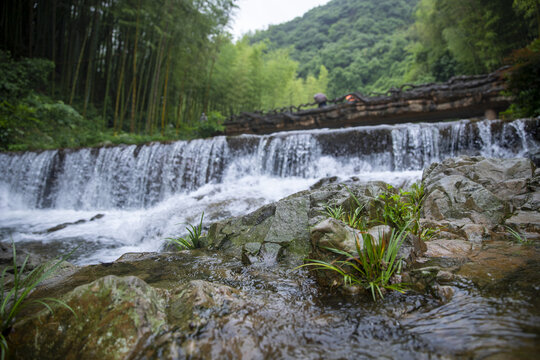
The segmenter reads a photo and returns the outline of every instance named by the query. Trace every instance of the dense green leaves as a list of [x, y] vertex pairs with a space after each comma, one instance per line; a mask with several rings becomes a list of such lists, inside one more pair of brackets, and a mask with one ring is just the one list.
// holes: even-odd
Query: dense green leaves
[[266, 31], [260, 31], [250, 36], [250, 42], [270, 41], [269, 49], [282, 48], [292, 48], [291, 57], [300, 62], [299, 75], [305, 77], [308, 73], [317, 74], [319, 66], [324, 65], [329, 71], [329, 95], [333, 97], [341, 96], [349, 92], [358, 91], [365, 93], [386, 91], [391, 87], [413, 82], [445, 81], [455, 75], [485, 73], [500, 67], [507, 56], [514, 50], [525, 46], [538, 36], [540, 21], [540, 4], [534, 0], [379, 0], [356, 1], [352, 0], [334, 0], [323, 6], [313, 9], [302, 17], [280, 25], [272, 26]]
[[509, 73], [509, 91], [515, 98], [515, 102], [506, 113], [514, 117], [525, 117], [540, 116], [540, 39], [538, 39], [527, 47], [514, 52], [508, 62], [514, 64]]
[[[219, 34], [223, 33], [233, 4], [231, 0], [8, 0], [0, 4], [1, 14], [13, 14], [13, 18], [4, 16], [0, 19], [5, 41], [2, 46], [11, 51], [15, 57], [42, 57], [53, 61], [56, 65], [48, 93], [55, 98], [62, 98], [66, 104], [77, 106], [82, 116], [92, 115], [92, 104], [100, 109], [101, 118], [96, 120], [100, 128], [113, 127], [116, 132], [124, 131], [153, 133], [159, 131], [163, 134], [170, 123], [178, 129], [184, 123], [194, 122], [206, 108], [207, 86], [212, 61], [218, 50]], [[18, 76], [13, 70], [9, 76]], [[18, 99], [26, 94], [16, 94]], [[31, 74], [40, 74], [37, 70]]]
[[538, 36], [537, 28], [534, 20], [524, 21], [524, 13], [529, 14], [527, 6], [513, 6], [513, 3], [522, 4], [528, 1], [498, 0], [421, 0], [416, 11], [416, 22], [414, 26], [414, 35], [417, 41], [413, 51], [416, 58], [416, 72], [429, 71], [437, 81], [444, 81], [453, 75], [464, 74], [477, 74], [492, 71], [503, 64], [504, 58], [509, 55], [511, 51], [525, 46]]
[[322, 64], [329, 71], [329, 96], [334, 97], [341, 96], [349, 92], [359, 91], [364, 92], [388, 90], [390, 86], [401, 85], [408, 63], [412, 61], [412, 57], [407, 56], [405, 49], [409, 42], [406, 31], [413, 22], [413, 13], [417, 0], [383, 0], [373, 1], [333, 0], [326, 5], [311, 10], [302, 17], [281, 25], [271, 26], [268, 30], [255, 33], [249, 40], [253, 43], [267, 40], [271, 42], [270, 48], [292, 48], [291, 57], [299, 62], [299, 76], [306, 77], [310, 74], [318, 75]]
[[[386, 92], [389, 88], [404, 84], [446, 80], [455, 75], [482, 73], [497, 69], [514, 50], [528, 46], [538, 35], [540, 24], [540, 7], [535, 0], [333, 0], [308, 12], [301, 18], [257, 32], [234, 44], [225, 29], [236, 0], [6, 0], [0, 3], [0, 26], [2, 30], [0, 48], [0, 148], [21, 149], [64, 146], [84, 146], [110, 142], [174, 139], [213, 135], [219, 130], [224, 117], [244, 111], [267, 110], [312, 102], [314, 93], [324, 92], [331, 98], [354, 92]], [[527, 83], [526, 70], [514, 79], [512, 89], [521, 105], [514, 114], [534, 114], [539, 95]], [[215, 120], [204, 123], [197, 122], [203, 112], [214, 115]], [[523, 68], [535, 70], [529, 60]], [[516, 90], [515, 85], [528, 87]]]

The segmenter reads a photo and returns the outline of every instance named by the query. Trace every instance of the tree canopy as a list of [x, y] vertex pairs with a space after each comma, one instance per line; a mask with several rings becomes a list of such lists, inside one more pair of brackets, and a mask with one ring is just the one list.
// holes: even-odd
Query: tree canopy
[[[312, 102], [314, 93], [325, 92], [331, 98], [358, 91], [364, 93], [387, 91], [390, 87], [412, 82], [444, 81], [454, 75], [482, 73], [496, 69], [508, 59], [519, 59], [521, 72], [515, 86], [524, 87], [530, 77], [524, 69], [537, 69], [537, 44], [511, 57], [514, 51], [532, 44], [540, 30], [540, 4], [534, 0], [333, 0], [293, 20], [247, 36], [234, 43], [226, 28], [237, 0], [4, 0], [0, 5], [0, 148], [15, 149], [93, 145], [106, 141], [121, 142], [130, 136], [143, 136], [135, 140], [187, 138], [212, 135], [221, 129], [220, 122], [227, 116], [244, 111], [266, 110]], [[538, 109], [536, 95], [518, 97], [526, 100], [519, 113], [527, 114]], [[202, 112], [207, 114], [208, 122], [199, 122]], [[512, 88], [513, 93], [521, 94], [522, 89]]]
[[291, 57], [300, 62], [299, 75], [316, 74], [319, 67], [324, 64], [329, 73], [329, 93], [333, 98], [354, 91], [368, 93], [372, 91], [385, 91], [394, 86], [409, 82], [447, 81], [453, 75], [486, 73], [500, 67], [512, 51], [524, 47], [538, 37], [540, 22], [540, 6], [537, 0], [332, 0], [325, 5], [312, 9], [303, 16], [283, 24], [270, 26], [267, 30], [248, 35], [252, 45], [262, 41], [270, 41], [270, 49], [291, 48]]

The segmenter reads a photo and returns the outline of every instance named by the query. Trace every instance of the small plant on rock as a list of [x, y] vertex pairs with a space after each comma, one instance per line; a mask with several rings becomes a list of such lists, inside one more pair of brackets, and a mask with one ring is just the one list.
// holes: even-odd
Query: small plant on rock
[[363, 247], [358, 236], [356, 240], [356, 250], [358, 255], [354, 255], [339, 249], [328, 247], [323, 248], [340, 256], [332, 262], [311, 259], [307, 259], [307, 263], [298, 267], [310, 267], [316, 270], [329, 270], [340, 274], [343, 278], [344, 285], [358, 285], [370, 291], [374, 300], [378, 297], [383, 298], [384, 289], [388, 290], [392, 290], [404, 293], [406, 289], [406, 285], [400, 281], [398, 276], [401, 271], [402, 264], [402, 260], [397, 258], [398, 252], [402, 244], [408, 233], [406, 229], [399, 231], [393, 230], [389, 239], [382, 237], [377, 241], [369, 234], [363, 234]]
[[397, 193], [392, 186], [388, 185], [387, 190], [378, 196], [378, 201], [380, 205], [379, 217], [381, 222], [399, 230], [408, 227], [413, 235], [418, 236], [421, 240], [426, 241], [430, 239], [437, 234], [439, 230], [428, 226], [422, 226], [420, 219], [423, 202], [425, 195], [424, 184], [414, 183], [408, 192], [401, 189]]
[[509, 226], [506, 226], [507, 231], [509, 232], [513, 240], [521, 244], [528, 244], [531, 242], [527, 238], [518, 231]]
[[397, 229], [403, 229], [410, 221], [414, 217], [413, 208], [410, 202], [406, 198], [408, 193], [399, 188], [399, 192], [395, 192], [393, 186], [388, 185], [387, 190], [379, 195], [378, 199], [382, 204], [380, 218], [383, 223]]
[[179, 250], [191, 249], [195, 249], [200, 247], [200, 240], [202, 236], [202, 224], [204, 215], [203, 211], [200, 221], [198, 225], [196, 226], [189, 224], [186, 228], [189, 234], [185, 237], [167, 238], [171, 244], [172, 244]]
[[[54, 262], [41, 265], [35, 268], [27, 274], [24, 274], [28, 259], [28, 255], [19, 268], [17, 265], [16, 248], [14, 243], [12, 244], [13, 258], [13, 266], [5, 267], [2, 272], [0, 278], [0, 339], [1, 359], [4, 360], [9, 350], [7, 339], [17, 316], [23, 309], [32, 304], [37, 304], [43, 306], [53, 313], [53, 310], [50, 304], [55, 303], [66, 308], [76, 316], [72, 308], [64, 302], [55, 298], [44, 298], [30, 299], [29, 297], [34, 289], [44, 280], [54, 273], [71, 253]], [[14, 276], [11, 283], [12, 287], [8, 290], [6, 285], [6, 273], [12, 270]]]
[[345, 216], [345, 212], [342, 206], [341, 205], [337, 206], [332, 206], [328, 205], [325, 207], [325, 211], [322, 212], [322, 214], [330, 218], [333, 218], [338, 220], [342, 220]]

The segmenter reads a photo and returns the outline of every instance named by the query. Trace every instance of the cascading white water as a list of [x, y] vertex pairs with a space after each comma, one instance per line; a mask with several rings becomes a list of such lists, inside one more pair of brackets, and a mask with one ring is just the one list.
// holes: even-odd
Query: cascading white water
[[[205, 223], [226, 217], [245, 213], [267, 203], [304, 189], [321, 178], [331, 176], [346, 178], [354, 176], [364, 180], [376, 179], [397, 183], [406, 179], [419, 179], [422, 169], [433, 162], [462, 154], [505, 157], [524, 156], [538, 152], [539, 146], [535, 133], [540, 119], [509, 121], [458, 121], [433, 124], [408, 124], [392, 126], [377, 126], [332, 130], [326, 129], [273, 134], [263, 136], [245, 135], [231, 138], [221, 137], [205, 140], [181, 141], [168, 144], [155, 143], [141, 146], [121, 146], [106, 148], [28, 152], [18, 154], [0, 153], [0, 235], [4, 241], [54, 244], [62, 249], [72, 248], [76, 244], [83, 244], [77, 261], [81, 263], [113, 260], [125, 251], [158, 250], [167, 236], [183, 234], [186, 222], [194, 223], [205, 211]], [[45, 231], [59, 224], [91, 219], [97, 213], [105, 214], [102, 218], [71, 225], [57, 231]]]

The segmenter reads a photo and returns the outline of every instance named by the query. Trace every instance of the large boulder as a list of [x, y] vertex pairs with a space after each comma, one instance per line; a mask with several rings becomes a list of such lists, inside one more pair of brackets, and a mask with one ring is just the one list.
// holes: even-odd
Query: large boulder
[[356, 201], [354, 197], [360, 202], [366, 205], [367, 211], [371, 211], [370, 205], [380, 192], [386, 189], [386, 184], [378, 181], [364, 184], [330, 184], [294, 194], [277, 202], [264, 206], [248, 215], [225, 220], [211, 225], [205, 245], [210, 248], [219, 250], [242, 258], [244, 263], [288, 261], [294, 264], [299, 264], [311, 253], [310, 234], [310, 228], [327, 218], [324, 213], [327, 206], [342, 206], [345, 210], [350, 209]]
[[504, 225], [512, 225], [521, 231], [538, 232], [540, 228], [540, 216], [538, 210], [540, 206], [540, 196], [538, 182], [538, 171], [530, 160], [521, 158], [515, 159], [488, 159], [480, 157], [463, 157], [448, 159], [440, 163], [435, 163], [425, 170], [423, 176], [426, 192], [423, 209], [424, 222], [436, 225], [445, 230], [440, 234], [449, 233], [458, 238], [478, 243], [490, 238], [497, 232], [504, 232]]
[[[135, 276], [120, 276], [109, 274], [94, 281], [77, 287], [59, 297], [74, 310], [76, 315], [64, 307], [56, 305], [53, 314], [45, 309], [36, 313], [29, 312], [14, 324], [8, 337], [10, 350], [14, 358], [55, 359], [91, 359], [180, 358], [195, 351], [187, 339], [191, 338], [211, 322], [215, 328], [218, 323], [227, 321], [228, 314], [233, 314], [245, 307], [247, 303], [245, 295], [241, 291], [225, 285], [200, 279], [191, 280], [181, 277], [179, 282], [170, 282], [166, 288], [152, 286]], [[123, 263], [127, 262], [135, 267], [139, 266], [138, 261], [129, 261], [124, 258]], [[105, 270], [112, 273], [119, 272], [109, 265]], [[167, 261], [171, 256], [157, 256], [163, 261]], [[68, 277], [67, 281], [76, 281], [77, 275]], [[82, 268], [83, 273], [90, 269]]]
[[15, 324], [9, 336], [10, 346], [16, 358], [67, 359], [123, 359], [132, 356], [153, 336], [158, 333], [166, 321], [165, 302], [158, 292], [137, 277], [119, 277], [110, 275], [76, 288], [65, 296], [64, 300], [74, 311], [77, 315], [73, 315], [68, 309], [59, 306], [53, 314], [45, 309], [35, 316], [26, 318]]

